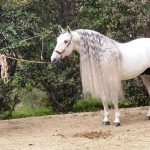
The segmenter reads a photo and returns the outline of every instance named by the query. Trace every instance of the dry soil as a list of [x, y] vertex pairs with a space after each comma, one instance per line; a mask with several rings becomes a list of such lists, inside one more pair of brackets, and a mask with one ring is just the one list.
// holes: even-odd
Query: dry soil
[[[122, 114], [120, 127], [114, 127], [112, 124], [108, 126], [102, 126], [101, 122], [103, 115], [103, 111], [97, 112], [79, 113], [62, 115], [58, 115], [38, 117], [31, 117], [27, 118], [10, 120], [0, 121], [0, 150], [150, 150], [150, 120], [146, 120], [146, 115], [148, 111], [148, 107], [141, 107], [139, 108], [121, 109], [121, 114]], [[111, 122], [113, 122], [114, 112], [115, 111], [111, 110]]]

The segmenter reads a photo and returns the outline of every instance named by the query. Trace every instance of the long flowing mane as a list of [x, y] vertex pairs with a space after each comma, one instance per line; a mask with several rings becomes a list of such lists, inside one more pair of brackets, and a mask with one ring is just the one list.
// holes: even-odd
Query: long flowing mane
[[102, 99], [104, 103], [110, 101], [117, 101], [119, 97], [123, 95], [120, 76], [120, 66], [122, 62], [122, 59], [121, 54], [117, 45], [115, 41], [95, 31], [87, 30], [79, 29], [81, 30], [76, 30], [79, 34], [81, 39], [80, 44], [80, 55], [81, 75], [83, 91], [85, 97], [90, 96], [100, 99]]

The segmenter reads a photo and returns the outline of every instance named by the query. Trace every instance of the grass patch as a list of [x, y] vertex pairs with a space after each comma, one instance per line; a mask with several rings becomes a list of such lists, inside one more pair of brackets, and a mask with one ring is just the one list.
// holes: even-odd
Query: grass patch
[[127, 99], [122, 99], [124, 100], [120, 100], [118, 106], [119, 104], [119, 108], [126, 108], [135, 107], [134, 103], [130, 101]]
[[84, 112], [95, 111], [100, 110], [100, 107], [102, 110], [103, 107], [102, 102], [100, 100], [94, 99], [88, 99], [84, 100], [81, 100], [76, 103], [75, 104], [73, 108], [74, 110], [74, 112]]
[[[75, 104], [73, 108], [74, 110], [74, 112], [86, 112], [93, 111], [97, 111], [104, 108], [103, 107], [102, 101], [95, 99], [88, 99], [86, 100], [80, 100], [76, 103]], [[129, 101], [126, 99], [122, 100], [120, 100], [118, 106], [119, 104], [119, 108], [125, 108], [134, 107], [133, 103]], [[114, 108], [113, 105], [114, 104], [109, 104], [109, 108]]]
[[[6, 114], [6, 112], [0, 115], [0, 119], [10, 119], [10, 118], [12, 119], [28, 117], [33, 116], [39, 116], [50, 115], [57, 114], [53, 111], [52, 107], [47, 108], [45, 107], [35, 109], [35, 108], [22, 107], [18, 109], [16, 109], [14, 110], [11, 115], [7, 112]], [[73, 112], [88, 112], [97, 111], [101, 109], [103, 110], [103, 105], [101, 101], [96, 99], [88, 99], [84, 100], [80, 100], [75, 103], [73, 107]], [[119, 103], [119, 108], [127, 108], [132, 107], [134, 106], [132, 102], [128, 100], [124, 99], [126, 100], [120, 100]], [[110, 106], [108, 107], [113, 108], [113, 105], [111, 104], [108, 105]]]
[[39, 108], [37, 109], [33, 108], [35, 109], [30, 108], [30, 109], [15, 110], [14, 110], [11, 115], [11, 116], [7, 113], [3, 114], [3, 118], [1, 119], [6, 119], [11, 118], [12, 119], [21, 118], [33, 116], [39, 116], [50, 115], [55, 114], [52, 108]]

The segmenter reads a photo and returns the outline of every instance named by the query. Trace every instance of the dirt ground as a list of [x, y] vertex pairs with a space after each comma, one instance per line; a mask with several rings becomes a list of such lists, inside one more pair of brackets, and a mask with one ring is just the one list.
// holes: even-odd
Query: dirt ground
[[[61, 115], [48, 116], [40, 117], [31, 117], [27, 118], [10, 120], [0, 121], [0, 150], [150, 150], [150, 120], [146, 120], [145, 117], [148, 111], [148, 107], [141, 107], [139, 108], [121, 109], [121, 114], [122, 114], [120, 127], [115, 127], [112, 125], [106, 127], [101, 125], [103, 111], [99, 112], [77, 113], [73, 114]], [[112, 109], [111, 114], [111, 122], [113, 119], [114, 113]]]

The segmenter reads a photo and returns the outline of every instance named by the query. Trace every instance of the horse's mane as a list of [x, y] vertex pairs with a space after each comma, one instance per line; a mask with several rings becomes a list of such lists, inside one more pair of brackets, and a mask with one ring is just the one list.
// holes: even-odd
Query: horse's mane
[[122, 96], [122, 89], [120, 75], [120, 65], [122, 61], [122, 59], [120, 51], [115, 41], [95, 31], [89, 30], [80, 29], [75, 31], [79, 33], [81, 39], [80, 44], [80, 54], [81, 74], [82, 84], [83, 88], [83, 92], [85, 96], [90, 96], [98, 98], [104, 100], [104, 102], [113, 101], [111, 102], [118, 100], [119, 97]]

